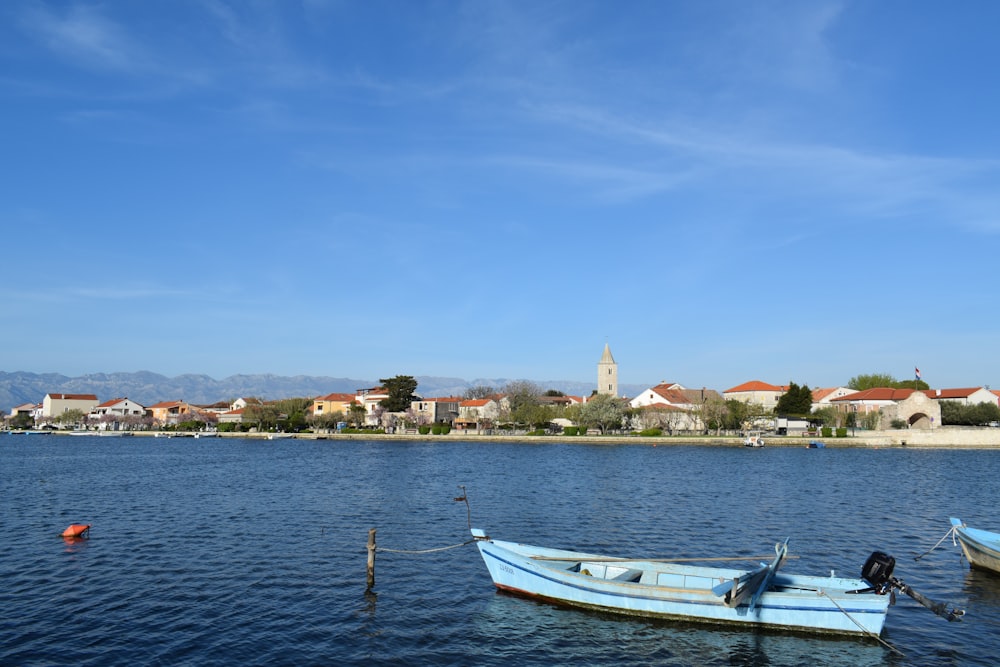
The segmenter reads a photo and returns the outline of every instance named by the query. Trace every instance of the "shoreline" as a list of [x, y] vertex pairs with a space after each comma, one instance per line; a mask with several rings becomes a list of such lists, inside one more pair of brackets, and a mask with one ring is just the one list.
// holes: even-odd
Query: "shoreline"
[[[408, 442], [422, 442], [452, 440], [460, 442], [503, 442], [529, 444], [557, 443], [562, 444], [674, 446], [743, 447], [743, 438], [739, 436], [682, 436], [594, 435], [578, 436], [550, 435], [540, 436], [518, 435], [493, 435], [454, 431], [445, 435], [394, 434], [286, 433], [213, 433], [209, 435], [198, 432], [144, 431], [107, 432], [94, 431], [5, 431], [12, 435], [70, 435], [102, 437], [143, 437], [204, 439], [227, 438], [274, 440], [292, 439], [337, 441], [370, 440]], [[934, 430], [906, 430], [869, 432], [840, 438], [813, 436], [764, 436], [765, 447], [808, 447], [809, 441], [821, 441], [825, 448], [874, 448], [965, 449], [1000, 449], [1000, 428], [980, 428], [942, 427]]]

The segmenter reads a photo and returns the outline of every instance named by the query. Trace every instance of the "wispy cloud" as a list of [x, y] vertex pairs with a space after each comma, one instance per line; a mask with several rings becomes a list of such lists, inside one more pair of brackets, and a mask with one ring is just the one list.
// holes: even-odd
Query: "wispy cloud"
[[153, 286], [131, 285], [126, 287], [91, 286], [42, 288], [38, 287], [24, 290], [4, 290], [4, 298], [13, 302], [44, 303], [51, 304], [108, 301], [134, 301], [146, 303], [152, 300], [169, 299], [189, 299], [204, 300], [206, 294], [202, 291], [165, 288]]
[[122, 71], [131, 71], [143, 66], [147, 58], [141, 46], [135, 42], [121, 26], [100, 13], [96, 7], [73, 4], [61, 12], [52, 11], [41, 5], [36, 5], [21, 15], [21, 23], [23, 28], [40, 39], [50, 50], [75, 64], [82, 64], [89, 67]]
[[[534, 107], [538, 121], [568, 127], [613, 146], [629, 145], [632, 160], [652, 163], [658, 160], [672, 165], [670, 173], [684, 175], [677, 183], [717, 187], [720, 191], [741, 189], [759, 199], [836, 201], [838, 208], [866, 216], [891, 217], [935, 207], [944, 222], [986, 231], [997, 227], [987, 221], [1000, 217], [1000, 203], [987, 183], [1000, 178], [1000, 160], [957, 157], [944, 157], [881, 151], [864, 147], [829, 145], [797, 141], [793, 136], [770, 137], [702, 122], [626, 118], [601, 108], [554, 106]], [[633, 190], [636, 195], [651, 194], [658, 190], [640, 187]], [[646, 179], [650, 174], [631, 169], [632, 173]], [[608, 167], [607, 172], [629, 173]]]

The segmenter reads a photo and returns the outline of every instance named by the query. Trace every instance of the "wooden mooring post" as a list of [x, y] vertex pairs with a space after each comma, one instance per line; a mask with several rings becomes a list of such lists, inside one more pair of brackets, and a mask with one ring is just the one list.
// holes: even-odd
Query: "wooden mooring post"
[[375, 582], [375, 565], [376, 543], [376, 528], [371, 528], [368, 535], [367, 550], [367, 590], [370, 591], [374, 588]]

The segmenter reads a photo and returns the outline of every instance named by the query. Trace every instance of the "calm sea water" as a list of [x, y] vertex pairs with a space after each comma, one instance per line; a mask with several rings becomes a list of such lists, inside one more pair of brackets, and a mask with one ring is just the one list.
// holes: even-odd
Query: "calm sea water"
[[[950, 540], [918, 562], [912, 557], [932, 547], [947, 531], [949, 514], [981, 527], [1000, 530], [996, 499], [1000, 452], [972, 451], [596, 446], [562, 443], [537, 445], [451, 441], [383, 442], [215, 440], [36, 436], [0, 434], [0, 577], [0, 665], [329, 665], [356, 664], [457, 665], [995, 665], [1000, 657], [1000, 577], [970, 570]], [[424, 555], [378, 554], [375, 593], [365, 594], [366, 539], [374, 526], [380, 547], [417, 550], [458, 544], [468, 539], [466, 506], [453, 502], [466, 486], [474, 524], [498, 538], [633, 556], [704, 556], [770, 553], [774, 542], [790, 536], [789, 572], [857, 575], [871, 550], [886, 550], [897, 557], [896, 574], [921, 593], [968, 609], [963, 623], [947, 623], [902, 595], [890, 611], [884, 636], [903, 656], [871, 641], [792, 635], [620, 618], [556, 607], [496, 592], [474, 545]], [[58, 535], [69, 523], [93, 523], [90, 539], [68, 544]]]

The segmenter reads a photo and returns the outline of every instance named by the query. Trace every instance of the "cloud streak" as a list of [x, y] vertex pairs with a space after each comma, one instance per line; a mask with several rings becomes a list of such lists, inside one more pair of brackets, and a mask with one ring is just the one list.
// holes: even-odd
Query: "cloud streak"
[[75, 4], [67, 7], [60, 13], [48, 10], [45, 6], [36, 5], [22, 15], [21, 23], [25, 30], [34, 35], [52, 51], [71, 64], [78, 64], [97, 69], [107, 69], [123, 72], [131, 72], [142, 68], [146, 55], [141, 47], [132, 40], [127, 31], [100, 13], [93, 7]]

